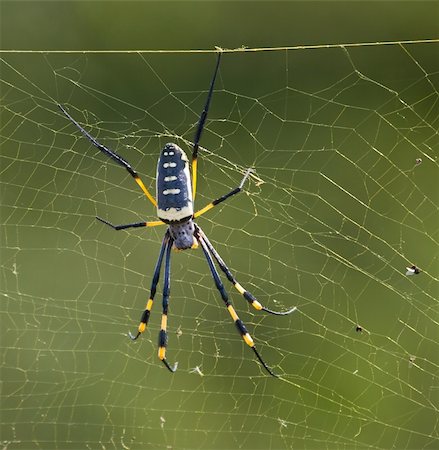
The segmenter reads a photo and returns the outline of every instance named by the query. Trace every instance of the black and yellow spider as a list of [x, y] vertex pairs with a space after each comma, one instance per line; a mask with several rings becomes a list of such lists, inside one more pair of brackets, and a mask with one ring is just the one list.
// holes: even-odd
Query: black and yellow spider
[[171, 372], [175, 372], [177, 364], [171, 366], [167, 361], [165, 356], [167, 344], [167, 323], [170, 285], [170, 262], [171, 248], [182, 250], [196, 247], [200, 244], [217, 288], [239, 332], [247, 345], [251, 347], [263, 366], [272, 376], [276, 376], [263, 360], [256, 348], [252, 338], [233, 307], [215, 266], [214, 260], [237, 290], [255, 309], [278, 315], [286, 315], [293, 312], [296, 308], [283, 312], [276, 312], [262, 306], [251, 293], [246, 290], [239, 284], [202, 230], [193, 220], [240, 191], [252, 170], [247, 170], [239, 186], [195, 212], [193, 208], [197, 183], [197, 159], [200, 139], [206, 120], [221, 59], [221, 51], [219, 51], [217, 60], [204, 108], [199, 120], [194, 140], [191, 166], [192, 170], [192, 181], [189, 171], [189, 161], [184, 151], [175, 144], [169, 143], [164, 146], [158, 159], [156, 184], [157, 202], [131, 165], [115, 152], [102, 145], [71, 117], [62, 105], [58, 105], [65, 115], [92, 144], [128, 171], [152, 204], [157, 207], [158, 221], [140, 222], [121, 225], [115, 225], [99, 217], [97, 219], [116, 230], [141, 227], [150, 227], [167, 224], [168, 226], [163, 239], [159, 256], [156, 264], [151, 286], [150, 297], [143, 312], [136, 336], [129, 334], [132, 340], [137, 339], [146, 329], [149, 319], [164, 257], [165, 262], [161, 327], [159, 334], [159, 358]]

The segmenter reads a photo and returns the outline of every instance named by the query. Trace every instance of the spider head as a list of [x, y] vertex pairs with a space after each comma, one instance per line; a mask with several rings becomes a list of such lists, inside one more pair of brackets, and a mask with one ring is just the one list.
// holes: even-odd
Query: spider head
[[169, 230], [172, 237], [174, 241], [174, 249], [179, 250], [184, 250], [197, 247], [197, 241], [194, 235], [195, 228], [194, 223], [191, 218], [187, 221], [175, 224], [169, 224]]

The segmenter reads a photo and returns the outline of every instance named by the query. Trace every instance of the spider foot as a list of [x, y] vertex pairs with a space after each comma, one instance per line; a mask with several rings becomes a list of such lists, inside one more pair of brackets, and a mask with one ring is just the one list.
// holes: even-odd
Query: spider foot
[[240, 189], [242, 189], [245, 183], [245, 182], [248, 178], [254, 171], [252, 168], [248, 168], [245, 173], [243, 178], [239, 186]]
[[136, 333], [138, 334], [134, 335], [130, 332], [128, 332], [128, 334], [129, 338], [133, 341], [137, 340], [141, 333], [139, 332]]
[[104, 219], [101, 218], [97, 216], [96, 215], [96, 219], [101, 222], [107, 225], [116, 230], [118, 229], [118, 227], [112, 224]]
[[297, 310], [297, 307], [294, 307], [286, 311], [275, 311], [265, 307], [249, 292], [247, 291], [235, 280], [234, 285], [235, 287], [243, 296], [248, 302], [252, 306], [259, 311], [263, 311], [270, 314], [275, 315], [284, 316], [282, 315], [287, 315]]
[[265, 362], [262, 358], [259, 353], [256, 349], [254, 345], [253, 347], [251, 347], [262, 365], [269, 374], [274, 377], [278, 378], [279, 376], [272, 371]]
[[168, 363], [166, 359], [162, 359], [162, 361], [169, 371], [173, 373], [177, 370], [178, 364], [178, 362], [174, 363], [172, 366]]
[[265, 307], [262, 307], [262, 311], [275, 315], [281, 315], [279, 316], [288, 315], [298, 309], [296, 308], [298, 307], [294, 307], [289, 310], [285, 311], [274, 311], [269, 309]]

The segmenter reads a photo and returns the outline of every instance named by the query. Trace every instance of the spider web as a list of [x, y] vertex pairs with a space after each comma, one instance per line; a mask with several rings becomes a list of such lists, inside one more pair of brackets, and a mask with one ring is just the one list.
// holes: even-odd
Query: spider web
[[[172, 254], [168, 360], [180, 362], [178, 372], [170, 375], [157, 359], [161, 283], [148, 329], [135, 344], [125, 334], [135, 330], [146, 300], [164, 228], [116, 232], [95, 221], [96, 214], [119, 224], [155, 218], [155, 211], [125, 171], [100, 154], [56, 108], [59, 101], [91, 134], [126, 158], [153, 191], [158, 151], [169, 140], [189, 150], [215, 61], [213, 53], [2, 53], [1, 243], [2, 342], [2, 447], [12, 449], [264, 448], [439, 448], [438, 242], [439, 50], [438, 41], [225, 52], [201, 145], [197, 202], [199, 208], [238, 185], [247, 166], [255, 169], [243, 192], [197, 220], [239, 281], [268, 308], [281, 310], [297, 306], [297, 311], [286, 317], [268, 316], [249, 310], [245, 301], [224, 281], [234, 304], [266, 362], [280, 375], [280, 380], [269, 377], [240, 338], [214, 286], [201, 250]], [[419, 275], [407, 277], [405, 268], [415, 264], [423, 271]]]

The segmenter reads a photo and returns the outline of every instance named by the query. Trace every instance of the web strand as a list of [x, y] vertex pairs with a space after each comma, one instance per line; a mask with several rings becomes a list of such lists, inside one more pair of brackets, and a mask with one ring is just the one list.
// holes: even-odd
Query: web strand
[[[165, 142], [173, 141], [190, 153], [195, 129], [204, 103], [216, 50], [166, 51], [133, 50], [117, 51], [1, 51], [2, 114], [0, 163], [1, 209], [2, 378], [3, 382], [2, 442], [5, 448], [75, 448], [195, 448], [273, 448], [434, 448], [438, 444], [439, 328], [438, 306], [439, 212], [437, 189], [438, 170], [439, 40], [302, 46], [264, 49], [225, 49], [199, 151], [197, 202], [199, 208], [238, 186], [246, 169], [252, 167], [242, 193], [196, 219], [236, 279], [270, 310], [285, 311], [298, 307], [292, 315], [277, 317], [249, 310], [247, 302], [220, 273], [236, 312], [246, 325], [262, 357], [280, 378], [268, 377], [235, 330], [214, 285], [200, 249], [172, 255], [172, 288], [167, 326], [169, 355], [180, 364], [176, 374], [168, 374], [157, 359], [157, 338], [160, 328], [160, 306], [153, 310], [146, 329], [135, 343], [126, 338], [127, 330], [134, 330], [147, 301], [164, 227], [142, 228], [116, 232], [104, 223], [137, 223], [156, 220], [154, 209], [123, 168], [109, 162], [62, 115], [56, 105], [61, 102], [91, 135], [130, 163], [148, 186], [154, 186], [157, 157]], [[168, 69], [185, 65], [186, 76], [175, 76]], [[421, 272], [412, 276], [405, 274], [415, 264]], [[163, 294], [158, 283], [157, 300]]]

